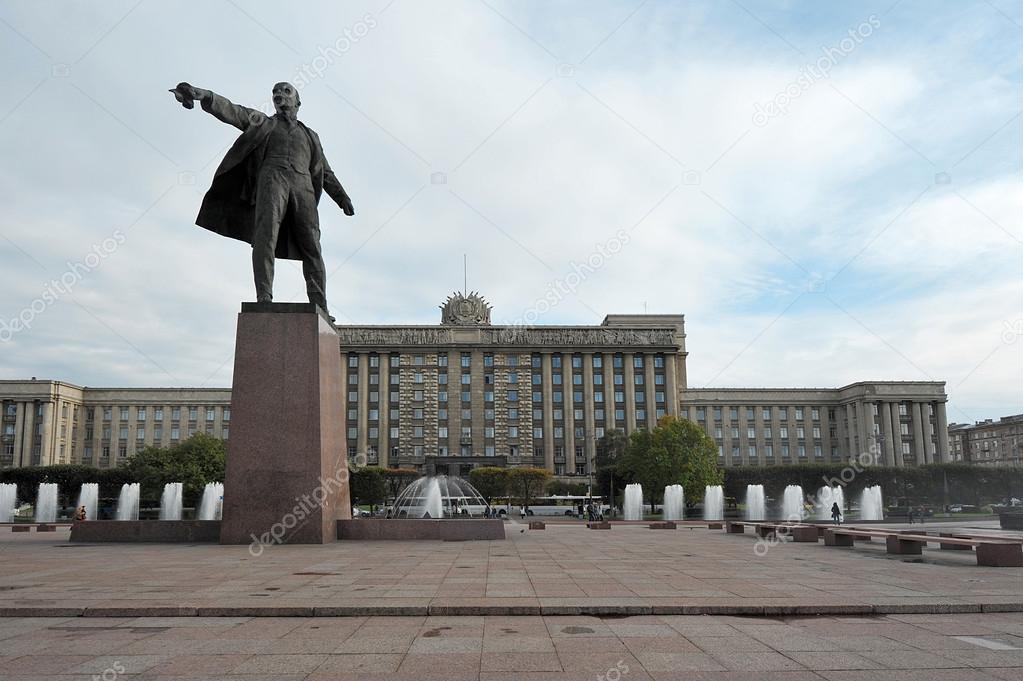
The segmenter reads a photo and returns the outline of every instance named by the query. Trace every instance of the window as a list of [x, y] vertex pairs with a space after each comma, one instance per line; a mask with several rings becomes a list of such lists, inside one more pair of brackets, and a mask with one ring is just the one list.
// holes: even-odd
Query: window
[[796, 430], [797, 432], [797, 436], [796, 434], [797, 439], [804, 439], [805, 437], [805, 430], [803, 426], [798, 426]]
[[145, 433], [144, 429], [138, 429], [136, 432], [136, 439], [139, 441], [143, 441], [145, 438]]
[[634, 368], [639, 369], [644, 367], [644, 358], [642, 354], [638, 354], [633, 357], [633, 364]]
[[772, 436], [772, 429], [770, 425], [764, 427], [764, 438], [769, 440]]
[[349, 368], [358, 368], [358, 355], [350, 354], [348, 357], [348, 364]]
[[441, 385], [446, 385], [448, 382], [448, 375], [445, 373], [442, 373], [438, 374], [438, 383]]
[[390, 429], [390, 439], [395, 440], [399, 438], [399, 426], [391, 426]]
[[490, 439], [494, 438], [495, 429], [491, 426], [484, 427], [484, 437]]
[[189, 407], [189, 421], [196, 421], [198, 417], [198, 408], [193, 406], [194, 407]]
[[554, 354], [551, 356], [552, 368], [561, 368], [562, 364], [562, 358], [560, 354]]
[[637, 404], [639, 403], [643, 403], [645, 400], [645, 395], [642, 391], [637, 391], [635, 394], [635, 400]]
[[729, 417], [730, 421], [734, 422], [738, 420], [738, 407], [731, 407], [729, 410]]
[[748, 450], [748, 457], [751, 459], [755, 459], [757, 456], [757, 450], [756, 445], [749, 445]]
[[519, 412], [518, 408], [508, 408], [507, 418], [510, 420], [519, 420]]
[[624, 400], [624, 392], [622, 391], [615, 391], [614, 395], [615, 399], [615, 401], [620, 403], [625, 401]]
[[460, 363], [461, 367], [466, 368], [471, 367], [471, 353], [461, 353]]
[[357, 439], [358, 431], [357, 427], [350, 427], [347, 429], [348, 439]]
[[517, 384], [518, 382], [518, 373], [516, 372], [510, 372], [508, 375], [508, 383], [513, 384]]
[[438, 438], [448, 438], [448, 426], [438, 426]]
[[598, 403], [602, 403], [604, 400], [604, 393], [599, 391], [595, 392], [594, 393], [594, 402]]
[[471, 392], [469, 391], [464, 391], [462, 392], [461, 393], [461, 401], [464, 402], [471, 402]]
[[782, 420], [786, 420], [788, 419], [788, 415], [787, 408], [785, 407], [780, 407], [779, 410], [779, 419]]
[[543, 428], [538, 426], [534, 426], [533, 431], [533, 439], [543, 439]]
[[798, 445], [797, 448], [798, 456], [801, 458], [805, 458], [806, 454], [806, 450], [805, 445]]
[[623, 368], [624, 362], [622, 354], [615, 354], [613, 357], [613, 368]]
[[804, 412], [803, 408], [799, 407], [795, 408], [795, 418], [798, 422], [798, 420], [803, 420], [804, 416]]
[[747, 408], [746, 409], [746, 420], [749, 421], [753, 421], [755, 417], [755, 412], [754, 408], [750, 407], [749, 407]]
[[[412, 411], [412, 418], [420, 420], [424, 418], [424, 408], [414, 408]], [[370, 420], [375, 420], [373, 416], [375, 410], [370, 410]]]
[[779, 427], [779, 434], [782, 439], [788, 439], [789, 435], [788, 434], [788, 428], [785, 424]]
[[374, 368], [379, 367], [379, 355], [371, 354], [369, 357], [369, 367]]
[[485, 391], [484, 394], [484, 401], [487, 402], [494, 402], [494, 392], [492, 391]]
[[594, 385], [603, 385], [603, 375], [598, 373], [599, 374], [594, 374], [593, 378], [594, 382]]
[[425, 357], [421, 354], [417, 354], [413, 356], [413, 366], [423, 366], [425, 362]]
[[122, 426], [119, 431], [119, 439], [124, 440], [128, 439], [128, 427], [126, 426]]
[[773, 458], [773, 446], [770, 444], [765, 444], [764, 448], [765, 458]]
[[358, 375], [356, 374], [350, 374], [348, 377], [348, 384], [351, 385], [357, 385], [358, 383]]
[[171, 431], [171, 440], [178, 440], [180, 437], [180, 429], [176, 426], [172, 426]]
[[519, 431], [518, 426], [508, 426], [508, 436], [511, 438], [517, 438], [519, 435]]
[[514, 402], [518, 401], [518, 390], [508, 390], [506, 396], [508, 402]]
[[506, 362], [507, 366], [512, 367], [517, 367], [519, 364], [519, 357], [516, 355], [510, 355], [506, 357]]
[[541, 356], [537, 354], [531, 356], [531, 366], [534, 368], [541, 368]]
[[494, 367], [494, 357], [492, 353], [484, 353], [484, 367]]
[[414, 383], [421, 384], [424, 382], [424, 374], [420, 372], [418, 372], [414, 374]]
[[139, 407], [137, 410], [137, 420], [142, 421], [146, 420], [147, 413], [147, 409], [144, 407]]
[[814, 426], [812, 430], [812, 434], [814, 439], [820, 439], [821, 437], [821, 430], [819, 426]]
[[211, 421], [215, 420], [215, 408], [211, 407], [207, 407], [206, 412], [206, 420]]
[[417, 425], [413, 427], [412, 437], [417, 438], [423, 438], [424, 427], [420, 425]]
[[614, 380], [614, 385], [624, 385], [624, 376], [620, 374], [615, 374], [614, 377], [613, 382]]
[[756, 436], [755, 428], [751, 427], [750, 426], [747, 430], [747, 438], [751, 440], [755, 440]]
[[636, 410], [636, 418], [638, 422], [645, 421], [647, 417], [645, 409], [640, 408]]
[[656, 374], [654, 378], [655, 380], [655, 385], [664, 385], [665, 383], [665, 378], [663, 374]]
[[598, 354], [594, 354], [592, 358], [592, 368], [602, 368], [603, 364], [602, 363], [602, 356]]
[[533, 385], [541, 385], [542, 381], [542, 375], [537, 373], [532, 375], [532, 379], [531, 381]]
[[644, 376], [641, 374], [638, 374], [634, 375], [634, 384], [637, 385], [643, 385], [644, 383]]
[[461, 418], [464, 420], [471, 420], [471, 409], [462, 409], [461, 412]]
[[[820, 412], [819, 408], [812, 408], [811, 413], [811, 419], [815, 421], [819, 420], [820, 418]], [[876, 405], [874, 405], [875, 409], [876, 411]]]
[[391, 354], [389, 360], [389, 364], [391, 368], [400, 368], [400, 355], [396, 354]]
[[554, 373], [552, 376], [552, 380], [553, 384], [557, 385], [561, 385], [562, 383], [562, 375], [559, 373]]
[[423, 397], [424, 393], [422, 390], [415, 390], [413, 393], [413, 397], [414, 401], [421, 401], [425, 398]]

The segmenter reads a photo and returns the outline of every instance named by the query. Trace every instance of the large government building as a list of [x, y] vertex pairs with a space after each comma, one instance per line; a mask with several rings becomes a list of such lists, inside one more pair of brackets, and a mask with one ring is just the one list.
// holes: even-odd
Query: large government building
[[[489, 306], [478, 294], [455, 294], [444, 303], [439, 326], [339, 326], [344, 402], [348, 454], [382, 466], [414, 467], [428, 473], [466, 474], [473, 466], [541, 466], [566, 479], [590, 474], [598, 439], [612, 429], [650, 428], [664, 415], [682, 416], [699, 424], [717, 442], [720, 466], [844, 462], [866, 453], [878, 465], [911, 465], [950, 461], [944, 382], [860, 382], [834, 389], [689, 389], [687, 383], [684, 317], [680, 315], [607, 315], [599, 326], [492, 326]], [[75, 463], [113, 467], [147, 444], [172, 445], [199, 431], [229, 439], [230, 391], [226, 389], [129, 389], [85, 388], [56, 381], [0, 381], [0, 399], [4, 405], [0, 467]]]

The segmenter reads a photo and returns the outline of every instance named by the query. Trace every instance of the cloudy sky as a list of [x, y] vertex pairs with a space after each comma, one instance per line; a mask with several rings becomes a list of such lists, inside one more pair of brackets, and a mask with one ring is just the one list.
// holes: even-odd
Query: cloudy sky
[[[951, 422], [1023, 412], [1023, 143], [1023, 1], [892, 0], [833, 3], [738, 0], [687, 1], [392, 0], [294, 5], [280, 2], [59, 2], [0, 0], [0, 288], [0, 378], [46, 377], [95, 386], [229, 386], [238, 301], [253, 299], [248, 246], [194, 227], [195, 214], [217, 164], [238, 131], [176, 103], [166, 89], [184, 80], [253, 107], [268, 108], [270, 85], [288, 79], [301, 87], [303, 121], [319, 132], [328, 158], [356, 204], [357, 216], [347, 219], [326, 196], [320, 207], [330, 306], [341, 324], [437, 323], [439, 302], [463, 284], [462, 256], [468, 256], [468, 284], [494, 304], [494, 323], [598, 324], [607, 312], [685, 313], [691, 386], [836, 386], [860, 380], [947, 380]], [[304, 287], [297, 263], [278, 263], [276, 300], [304, 300]]]

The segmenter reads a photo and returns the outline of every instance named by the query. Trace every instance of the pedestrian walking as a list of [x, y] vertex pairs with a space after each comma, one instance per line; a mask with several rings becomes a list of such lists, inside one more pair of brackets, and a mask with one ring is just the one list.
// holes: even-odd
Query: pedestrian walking
[[841, 525], [842, 515], [841, 509], [836, 501], [831, 508], [831, 516], [835, 525]]

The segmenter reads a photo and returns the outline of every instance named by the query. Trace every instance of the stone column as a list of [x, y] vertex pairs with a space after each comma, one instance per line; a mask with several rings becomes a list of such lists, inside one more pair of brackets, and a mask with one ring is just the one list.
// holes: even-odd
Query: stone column
[[583, 367], [583, 399], [584, 421], [584, 454], [586, 458], [586, 471], [592, 474], [593, 461], [595, 457], [595, 428], [593, 374], [592, 362], [594, 353], [584, 353], [582, 357]]
[[948, 428], [945, 402], [935, 402], [937, 436], [938, 440], [937, 461], [941, 463], [947, 463], [951, 461], [951, 455], [949, 447]]
[[[646, 425], [648, 429], [652, 430], [656, 425], [657, 417], [656, 413], [657, 405], [655, 397], [656, 387], [654, 383], [654, 356], [648, 353], [645, 357], [644, 365], [645, 399], [647, 402], [647, 420]], [[667, 403], [667, 392], [664, 397]]]
[[358, 352], [358, 359], [358, 409], [358, 428], [356, 454], [365, 456], [368, 450], [368, 394], [369, 390], [368, 379], [368, 367], [369, 361], [368, 352]]
[[[866, 453], [870, 454], [870, 446], [873, 441], [872, 437], [873, 433], [873, 421], [872, 404], [869, 402], [859, 401], [857, 405], [858, 425], [857, 429], [858, 447], [856, 454]], [[874, 461], [873, 454], [871, 460]]]
[[626, 434], [631, 434], [636, 428], [635, 407], [635, 390], [636, 388], [634, 378], [634, 353], [623, 353], [624, 377], [624, 385]]
[[900, 402], [891, 402], [888, 406], [890, 407], [891, 413], [893, 436], [893, 442], [895, 466], [904, 466], [904, 458], [902, 444], [902, 436], [901, 423]]
[[846, 406], [846, 419], [847, 423], [846, 432], [848, 455], [851, 458], [855, 458], [858, 454], [856, 440], [857, 425], [856, 412], [856, 403], [848, 403]]
[[471, 424], [472, 442], [470, 450], [470, 454], [474, 456], [483, 456], [485, 444], [484, 431], [485, 425], [484, 412], [486, 405], [484, 398], [484, 391], [488, 388], [484, 384], [484, 353], [479, 348], [473, 348], [471, 352], [471, 365], [470, 370], [471, 380], [469, 388], [471, 396], [472, 419]]
[[550, 472], [554, 473], [554, 435], [552, 393], [552, 374], [551, 355], [549, 351], [541, 352], [543, 407], [543, 425], [544, 465]]
[[666, 366], [665, 373], [666, 410], [668, 415], [677, 417], [680, 414], [679, 407], [681, 396], [678, 392], [676, 376], [676, 354], [666, 354], [665, 359]]
[[613, 362], [613, 353], [602, 353], [603, 389], [604, 394], [605, 426], [607, 431], [624, 428], [624, 423], [617, 423], [615, 416]]
[[42, 435], [39, 465], [47, 466], [55, 463], [55, 458], [54, 447], [55, 449], [54, 436], [55, 427], [54, 418], [54, 402], [48, 401], [43, 403], [42, 428]]
[[575, 407], [574, 396], [575, 388], [573, 382], [574, 371], [571, 366], [572, 355], [563, 353], [562, 359], [564, 407], [564, 425], [565, 433], [564, 442], [566, 461], [566, 473], [571, 474], [575, 472], [575, 435], [574, 430], [575, 424], [574, 411]]
[[895, 433], [893, 427], [891, 411], [891, 404], [887, 402], [882, 402], [880, 408], [882, 419], [882, 433], [884, 440], [883, 448], [884, 454], [884, 466], [895, 466]]
[[913, 448], [916, 456], [916, 461], [917, 465], [927, 463], [929, 454], [925, 445], [921, 403], [913, 401], [911, 410], [912, 416], [912, 430], [914, 438], [914, 444]]
[[390, 403], [389, 399], [390, 389], [390, 353], [380, 353], [379, 358], [379, 365], [378, 404], [379, 414], [378, 425], [379, 429], [377, 442], [378, 462], [379, 467], [387, 468], [389, 464], [389, 450], [390, 446], [389, 433], [389, 421]]
[[26, 465], [24, 461], [24, 443], [27, 425], [31, 420], [31, 403], [21, 402], [16, 402], [15, 434], [14, 439], [14, 454], [12, 462], [14, 467], [21, 467]]

